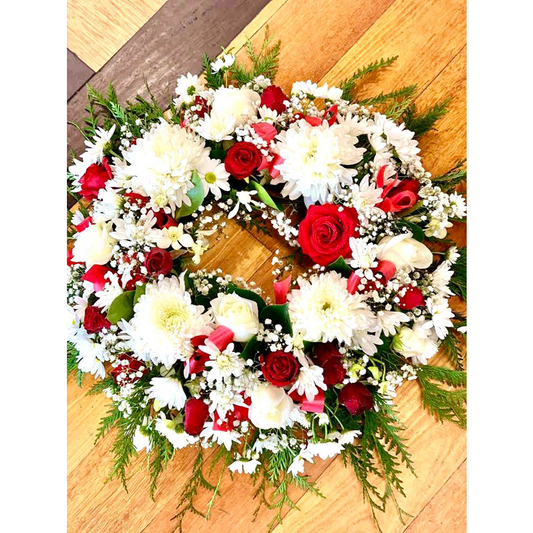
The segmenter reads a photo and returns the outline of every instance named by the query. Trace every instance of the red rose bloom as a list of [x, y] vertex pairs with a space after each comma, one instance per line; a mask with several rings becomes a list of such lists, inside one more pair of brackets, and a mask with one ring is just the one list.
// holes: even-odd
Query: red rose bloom
[[111, 370], [111, 374], [115, 380], [116, 383], [122, 386], [128, 384], [134, 383], [142, 377], [136, 374], [140, 371], [144, 376], [148, 371], [144, 363], [144, 362], [122, 353], [119, 357], [120, 364]]
[[340, 256], [345, 257], [351, 256], [351, 249], [349, 243], [350, 237], [359, 237], [359, 223], [357, 212], [354, 208], [345, 207], [340, 211], [337, 205], [329, 204], [310, 206], [305, 217], [300, 224], [298, 240], [303, 252], [310, 257], [317, 264], [325, 266], [337, 260]]
[[403, 310], [410, 310], [416, 307], [422, 306], [425, 304], [425, 300], [421, 291], [416, 287], [408, 287], [406, 292], [404, 296], [400, 298], [399, 307]]
[[275, 386], [282, 387], [294, 383], [297, 377], [299, 369], [299, 365], [296, 359], [292, 353], [288, 353], [281, 351], [276, 351], [260, 357], [262, 370], [265, 379]]
[[359, 382], [354, 383], [349, 383], [342, 388], [339, 394], [339, 400], [341, 404], [345, 406], [352, 415], [360, 415], [365, 411], [373, 408], [374, 403], [371, 392], [363, 385]]
[[286, 108], [284, 101], [290, 100], [285, 94], [279, 86], [272, 85], [265, 88], [261, 96], [260, 106], [265, 106], [270, 109], [274, 110], [280, 113], [284, 112]]
[[346, 370], [342, 363], [342, 356], [333, 343], [320, 343], [315, 346], [314, 353], [314, 358], [316, 363], [323, 368], [324, 383], [329, 387], [342, 382], [346, 376]]
[[253, 143], [247, 142], [239, 142], [235, 144], [228, 150], [225, 161], [225, 170], [238, 179], [243, 179], [248, 177], [261, 165], [263, 158], [258, 148]]
[[111, 324], [102, 312], [101, 309], [95, 306], [90, 306], [86, 308], [84, 316], [83, 325], [88, 333], [97, 333], [105, 329], [109, 329]]
[[204, 424], [208, 417], [208, 406], [202, 399], [190, 398], [186, 401], [185, 408], [185, 416], [184, 429], [187, 434], [195, 436], [200, 434], [203, 428]]
[[145, 257], [144, 263], [149, 273], [154, 276], [167, 275], [172, 270], [173, 264], [172, 258], [169, 252], [160, 248], [154, 247], [148, 253]]
[[80, 179], [81, 190], [80, 192], [83, 197], [88, 200], [93, 200], [97, 198], [100, 189], [104, 187], [107, 181], [112, 178], [112, 173], [106, 157], [102, 158], [102, 164], [91, 164], [87, 169], [84, 175]]

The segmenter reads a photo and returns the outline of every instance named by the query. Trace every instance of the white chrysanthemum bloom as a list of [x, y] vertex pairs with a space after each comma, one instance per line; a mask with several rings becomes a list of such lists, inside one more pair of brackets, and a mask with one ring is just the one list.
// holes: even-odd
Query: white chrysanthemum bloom
[[260, 202], [252, 199], [253, 195], [257, 194], [257, 191], [246, 191], [237, 191], [236, 195], [237, 197], [237, 202], [233, 209], [228, 214], [228, 218], [233, 218], [238, 212], [242, 205], [248, 212], [252, 212], [252, 206], [261, 206]]
[[186, 193], [195, 186], [192, 182], [192, 173], [209, 154], [210, 149], [205, 147], [205, 141], [196, 135], [177, 125], [168, 123], [162, 118], [159, 123], [152, 126], [151, 130], [142, 137], [137, 139], [137, 143], [130, 148], [123, 156], [129, 164], [128, 172], [132, 175], [130, 182], [133, 189], [141, 188], [150, 198], [152, 207], [160, 208], [170, 207], [172, 213], [183, 204], [191, 205], [191, 201]]
[[96, 299], [95, 305], [100, 308], [104, 311], [108, 310], [111, 304], [123, 291], [121, 284], [119, 280], [119, 276], [115, 273], [111, 272], [107, 272], [104, 277], [109, 281], [102, 290], [95, 293]]
[[309, 80], [303, 81], [294, 82], [291, 89], [291, 95], [296, 95], [301, 92], [301, 93], [308, 94], [314, 96], [317, 91], [318, 87], [316, 83], [314, 83]]
[[330, 127], [325, 120], [320, 126], [312, 126], [302, 119], [292, 124], [290, 128], [281, 132], [276, 138], [278, 142], [275, 149], [284, 162], [274, 167], [281, 172], [279, 176], [272, 181], [273, 184], [286, 183], [281, 193], [293, 200], [303, 195], [306, 205], [318, 202], [322, 204], [326, 202], [329, 193], [336, 194], [340, 192], [341, 184], [352, 185], [354, 176], [358, 171], [346, 167], [356, 164], [362, 160], [365, 148], [356, 148], [357, 139], [348, 135], [348, 126], [336, 124]]
[[314, 96], [318, 98], [329, 99], [327, 100], [337, 101], [341, 99], [343, 91], [339, 88], [334, 86], [328, 87], [327, 82], [322, 86], [318, 87], [315, 91]]
[[350, 237], [349, 242], [352, 253], [352, 258], [347, 262], [355, 269], [362, 269], [364, 270], [373, 268], [377, 266], [376, 256], [378, 250], [378, 246], [372, 243], [367, 242], [366, 239]]
[[450, 204], [452, 211], [452, 217], [463, 219], [462, 218], [466, 217], [466, 202], [463, 196], [457, 193], [458, 192], [454, 192], [450, 194]]
[[115, 189], [111, 188], [107, 183], [105, 188], [100, 189], [98, 200], [93, 203], [93, 213], [92, 218], [95, 223], [106, 222], [118, 217], [124, 201], [122, 196], [117, 193]]
[[160, 434], [167, 438], [172, 445], [177, 449], [182, 449], [189, 445], [196, 443], [200, 438], [187, 434], [185, 431], [176, 431], [177, 424], [176, 422], [165, 418], [163, 414], [161, 417], [156, 421], [155, 428]]
[[452, 246], [447, 250], [446, 254], [446, 258], [451, 265], [455, 264], [458, 260], [460, 256], [457, 246]]
[[241, 441], [241, 435], [234, 431], [229, 431], [217, 430], [213, 428], [213, 422], [209, 421], [205, 423], [205, 424], [200, 436], [203, 440], [203, 445], [208, 445], [209, 442], [215, 442], [219, 445], [224, 445], [228, 451], [231, 449], [233, 442], [240, 443]]
[[452, 277], [454, 273], [451, 269], [451, 263], [448, 261], [443, 261], [435, 270], [431, 275], [432, 282], [431, 285], [438, 291], [451, 296], [453, 293], [449, 288], [449, 284]]
[[359, 430], [349, 430], [342, 433], [336, 432], [328, 434], [328, 438], [332, 440], [336, 440], [340, 445], [349, 444], [353, 444], [356, 438], [359, 438], [363, 433]]
[[67, 341], [74, 341], [75, 337], [79, 330], [80, 326], [80, 319], [77, 315], [73, 308], [69, 305], [67, 305]]
[[110, 233], [111, 237], [119, 241], [121, 246], [128, 248], [140, 244], [147, 244], [153, 242], [155, 238], [155, 225], [157, 221], [152, 211], [149, 211], [147, 215], [138, 218], [133, 216], [112, 219], [116, 229]]
[[263, 121], [275, 123], [276, 122], [281, 118], [279, 113], [275, 110], [269, 108], [265, 106], [261, 106], [258, 110], [259, 116]]
[[100, 265], [104, 265], [112, 259], [113, 247], [116, 243], [116, 239], [111, 236], [111, 222], [107, 223], [90, 224], [85, 230], [75, 236], [76, 240], [73, 249], [73, 261], [86, 263], [87, 269], [96, 264]]
[[115, 123], [109, 130], [105, 130], [101, 127], [97, 128], [95, 136], [92, 140], [85, 140], [85, 144], [87, 147], [83, 155], [82, 155], [84, 162], [89, 162], [89, 164], [97, 163], [101, 163], [104, 155], [104, 151], [106, 147], [110, 142], [116, 128]]
[[82, 296], [74, 296], [74, 303], [73, 308], [77, 316], [80, 320], [84, 320], [85, 311], [88, 306], [88, 298], [90, 294], [86, 294], [87, 290]]
[[342, 342], [349, 343], [357, 330], [372, 331], [376, 326], [376, 318], [360, 294], [350, 294], [347, 290], [347, 279], [336, 272], [329, 272], [318, 275], [312, 275], [310, 279], [298, 278], [299, 289], [292, 290], [288, 295], [289, 303], [289, 314], [295, 331], [302, 334], [304, 340], [315, 342], [329, 342], [335, 340]]
[[257, 467], [261, 464], [259, 460], [254, 459], [252, 460], [243, 461], [238, 459], [228, 466], [229, 470], [234, 473], [237, 472], [240, 474], [244, 473], [247, 474], [252, 474], [256, 472]]
[[352, 137], [358, 137], [369, 133], [369, 123], [367, 118], [360, 116], [349, 111], [344, 117], [341, 113], [337, 115], [337, 123], [345, 125], [348, 127], [347, 134]]
[[211, 64], [211, 68], [212, 72], [216, 73], [222, 69], [226, 69], [230, 67], [234, 64], [236, 57], [232, 54], [224, 54], [223, 56], [218, 58], [213, 62]]
[[198, 135], [208, 140], [219, 142], [232, 139], [232, 135], [235, 129], [236, 121], [236, 117], [229, 115], [220, 113], [216, 111], [213, 111], [209, 114], [205, 114], [203, 118], [199, 120], [194, 129]]
[[360, 213], [365, 214], [365, 216], [369, 217], [377, 204], [381, 203], [383, 200], [381, 196], [383, 191], [381, 188], [376, 188], [376, 184], [374, 182], [370, 183], [369, 176], [365, 176], [360, 183], [354, 183], [350, 188], [351, 193], [350, 198], [350, 204]]
[[176, 377], [153, 377], [150, 382], [151, 387], [147, 391], [149, 398], [157, 401], [159, 409], [168, 406], [169, 409], [175, 409], [180, 410], [184, 407], [186, 400], [186, 396], [181, 383]]
[[208, 369], [207, 379], [209, 383], [217, 382], [221, 382], [226, 378], [233, 376], [237, 377], [241, 374], [245, 367], [245, 362], [240, 356], [240, 354], [234, 351], [235, 343], [230, 343], [222, 352], [215, 344], [208, 340], [206, 340], [205, 344], [198, 349], [209, 355], [211, 359], [204, 364]]
[[396, 332], [398, 327], [403, 323], [409, 322], [410, 319], [405, 313], [393, 311], [385, 311], [381, 310], [377, 312], [377, 317], [378, 325], [377, 334], [381, 335], [382, 332], [386, 337], [393, 336]]
[[382, 345], [383, 342], [378, 335], [374, 334], [364, 331], [356, 331], [353, 336], [351, 342], [351, 347], [354, 349], [363, 351], [366, 355], [373, 356], [377, 353], [377, 346]]
[[174, 277], [166, 278], [156, 283], [146, 285], [146, 293], [141, 296], [134, 309], [134, 316], [130, 322], [129, 334], [131, 338], [130, 343], [134, 352], [144, 359], [169, 368], [178, 360], [184, 361], [194, 353], [194, 348], [191, 342], [192, 338], [199, 335], [209, 335], [211, 331], [210, 324], [212, 319], [209, 312], [204, 313], [204, 307], [193, 305], [190, 294], [185, 290], [183, 273], [179, 278]]
[[323, 460], [334, 457], [339, 454], [344, 450], [344, 446], [337, 442], [329, 441], [331, 442], [312, 442], [308, 443], [306, 447], [306, 451], [313, 456], [319, 456]]
[[314, 464], [313, 455], [310, 451], [302, 450], [295, 458], [287, 470], [293, 477], [297, 477], [300, 473], [304, 473], [305, 466], [304, 460]]
[[202, 92], [205, 88], [197, 75], [192, 75], [190, 72], [185, 75], [182, 75], [177, 81], [175, 92], [178, 98], [173, 101], [178, 108], [183, 104], [191, 104], [194, 102], [196, 94]]
[[105, 361], [105, 348], [103, 344], [97, 343], [85, 332], [85, 330], [80, 329], [73, 340], [75, 346], [79, 353], [77, 357], [77, 363], [79, 370], [86, 373], [90, 373], [95, 376], [103, 379], [105, 376], [105, 370], [103, 362]]
[[447, 298], [436, 295], [427, 300], [426, 303], [428, 310], [431, 314], [431, 320], [426, 323], [424, 327], [427, 328], [433, 327], [440, 340], [444, 339], [448, 333], [448, 328], [453, 328], [453, 324], [451, 320], [455, 315], [449, 307], [449, 303]]
[[299, 395], [305, 395], [308, 401], [313, 401], [315, 397], [319, 392], [319, 388], [325, 391], [327, 387], [324, 382], [323, 373], [323, 368], [316, 365], [309, 365], [301, 367], [296, 380], [289, 391], [289, 394], [296, 390]]
[[207, 195], [209, 191], [214, 195], [215, 199], [220, 199], [222, 195], [222, 191], [229, 191], [230, 189], [229, 179], [230, 175], [225, 169], [225, 165], [219, 160], [210, 158], [205, 160], [198, 166], [197, 170], [204, 188], [204, 194]]

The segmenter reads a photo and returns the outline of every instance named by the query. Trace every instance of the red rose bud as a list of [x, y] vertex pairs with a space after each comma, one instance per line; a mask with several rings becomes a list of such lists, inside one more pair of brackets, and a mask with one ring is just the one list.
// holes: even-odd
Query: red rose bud
[[359, 382], [354, 383], [349, 383], [340, 390], [339, 397], [340, 403], [345, 406], [352, 415], [360, 415], [365, 411], [373, 408], [374, 403], [371, 392], [363, 385]]
[[109, 272], [115, 272], [112, 269], [102, 265], [94, 265], [84, 273], [81, 279], [88, 282], [93, 283], [94, 291], [97, 292], [101, 291], [109, 281], [105, 276]]
[[359, 222], [356, 209], [345, 207], [341, 210], [335, 204], [325, 204], [323, 205], [313, 205], [309, 207], [306, 216], [300, 224], [298, 240], [303, 252], [310, 257], [317, 264], [325, 266], [337, 260], [340, 256], [345, 257], [351, 256], [351, 249], [349, 243], [350, 237], [359, 237]]
[[264, 89], [261, 98], [260, 106], [265, 106], [270, 109], [277, 111], [278, 113], [282, 113], [286, 110], [286, 106], [283, 102], [290, 100], [285, 94], [281, 88], [274, 85], [270, 85]]
[[107, 181], [112, 178], [112, 172], [105, 156], [102, 160], [102, 164], [91, 164], [87, 169], [84, 175], [80, 179], [81, 190], [80, 192], [83, 197], [88, 200], [95, 200], [98, 196], [99, 190], [104, 187]]
[[202, 399], [190, 398], [186, 401], [185, 408], [185, 416], [184, 429], [187, 434], [195, 436], [200, 434], [209, 415], [208, 406]]
[[320, 366], [323, 367], [327, 360], [331, 358], [341, 358], [342, 356], [333, 342], [327, 342], [325, 343], [317, 343], [314, 347], [313, 357], [315, 362]]
[[238, 179], [243, 179], [249, 177], [261, 164], [263, 159], [260, 151], [253, 143], [247, 142], [239, 142], [235, 144], [228, 150], [225, 161], [225, 170]]
[[167, 275], [172, 270], [173, 266], [172, 258], [169, 252], [160, 248], [154, 247], [148, 253], [145, 257], [144, 263], [149, 273], [154, 276]]
[[133, 273], [133, 274], [131, 279], [127, 281], [124, 287], [124, 290], [128, 291], [135, 290], [137, 286], [137, 282], [141, 282], [141, 284], [145, 283], [146, 281], [146, 277], [140, 273], [138, 272]]
[[[148, 372], [148, 370], [144, 362], [125, 354], [123, 354], [118, 357], [119, 364], [111, 370], [111, 374], [115, 380], [116, 383], [121, 386], [128, 384], [134, 383], [137, 381]], [[140, 372], [142, 376], [137, 375]]]
[[185, 364], [189, 370], [189, 375], [194, 374], [199, 374], [204, 371], [206, 362], [210, 359], [210, 356], [204, 352], [198, 349], [197, 348], [193, 354]]
[[295, 382], [299, 371], [299, 364], [293, 354], [281, 351], [276, 351], [260, 357], [262, 371], [265, 379], [275, 386], [282, 387], [289, 385]]
[[337, 357], [332, 357], [327, 360], [323, 366], [323, 371], [324, 383], [329, 387], [341, 383], [345, 379], [347, 372], [342, 363], [342, 359]]
[[75, 226], [78, 233], [80, 233], [89, 227], [89, 225], [93, 223], [92, 217], [88, 216], [89, 217], [84, 218], [84, 220]]
[[109, 329], [111, 324], [102, 312], [101, 309], [95, 306], [90, 306], [86, 308], [84, 316], [83, 325], [88, 333], [97, 333], [105, 329]]
[[425, 305], [425, 300], [421, 291], [416, 287], [412, 287], [408, 287], [404, 296], [400, 298], [399, 307], [403, 310], [410, 310], [417, 307]]

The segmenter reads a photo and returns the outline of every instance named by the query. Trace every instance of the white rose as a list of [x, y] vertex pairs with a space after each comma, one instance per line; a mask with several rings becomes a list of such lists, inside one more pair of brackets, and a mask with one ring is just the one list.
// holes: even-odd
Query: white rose
[[117, 241], [110, 236], [111, 226], [111, 222], [107, 223], [91, 224], [77, 236], [73, 251], [73, 261], [86, 263], [87, 269], [96, 264], [104, 265], [111, 260], [113, 247]]
[[395, 265], [397, 269], [405, 267], [409, 270], [428, 268], [432, 263], [433, 259], [433, 254], [424, 244], [412, 238], [412, 233], [398, 235], [393, 237], [389, 236], [383, 238], [379, 243], [379, 248], [377, 254], [377, 259], [390, 261]]
[[260, 429], [283, 428], [287, 423], [294, 406], [292, 399], [285, 393], [284, 389], [266, 383], [258, 386], [253, 392], [251, 396], [251, 404], [249, 410], [249, 418], [253, 425]]
[[251, 117], [256, 116], [258, 106], [261, 99], [258, 93], [250, 89], [245, 88], [221, 87], [215, 93], [212, 105], [212, 113], [216, 114], [219, 121], [225, 121], [230, 117], [235, 117], [235, 127], [244, 125]]
[[434, 330], [426, 327], [427, 323], [423, 321], [415, 324], [413, 328], [405, 326], [400, 329], [393, 339], [393, 348], [405, 357], [411, 357], [415, 363], [427, 364], [427, 360], [435, 355], [438, 350], [437, 340], [435, 335]]
[[210, 303], [214, 313], [215, 321], [218, 325], [226, 326], [234, 332], [234, 340], [238, 342], [248, 342], [258, 331], [259, 326], [258, 311], [258, 306], [256, 302], [252, 300], [246, 299], [234, 293], [226, 294], [221, 293]]

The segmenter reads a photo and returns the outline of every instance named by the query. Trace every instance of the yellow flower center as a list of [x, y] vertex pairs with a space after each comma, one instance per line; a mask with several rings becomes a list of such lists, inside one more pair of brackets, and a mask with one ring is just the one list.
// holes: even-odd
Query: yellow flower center
[[212, 184], [216, 182], [216, 176], [213, 172], [209, 172], [205, 174], [205, 179], [207, 183]]

